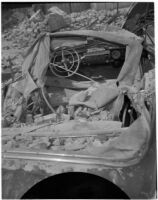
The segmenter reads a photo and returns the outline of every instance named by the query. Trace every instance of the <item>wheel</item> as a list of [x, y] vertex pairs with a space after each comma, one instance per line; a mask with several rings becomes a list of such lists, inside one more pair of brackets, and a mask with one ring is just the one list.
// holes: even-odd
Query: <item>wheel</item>
[[74, 75], [77, 71], [79, 69], [80, 61], [80, 57], [76, 50], [72, 48], [68, 47], [61, 47], [57, 49], [56, 49], [53, 54], [51, 58], [51, 61], [49, 65], [51, 71], [55, 76], [62, 77], [70, 77]]

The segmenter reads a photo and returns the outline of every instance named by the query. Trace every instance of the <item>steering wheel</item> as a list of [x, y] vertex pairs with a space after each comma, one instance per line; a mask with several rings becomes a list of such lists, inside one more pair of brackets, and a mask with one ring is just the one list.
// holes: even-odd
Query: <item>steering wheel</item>
[[79, 67], [80, 63], [80, 57], [76, 50], [74, 48], [68, 47], [58, 47], [53, 53], [50, 60], [49, 66], [51, 71], [55, 76], [62, 77], [69, 77], [74, 75], [77, 71]]

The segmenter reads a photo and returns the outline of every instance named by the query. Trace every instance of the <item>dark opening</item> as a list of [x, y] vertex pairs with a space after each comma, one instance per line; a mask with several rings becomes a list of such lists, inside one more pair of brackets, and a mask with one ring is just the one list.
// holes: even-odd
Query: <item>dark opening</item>
[[129, 127], [138, 117], [138, 115], [136, 111], [132, 105], [132, 104], [130, 100], [127, 95], [124, 95], [124, 103], [119, 116], [121, 123], [122, 121], [123, 127]]
[[94, 175], [85, 173], [77, 172], [71, 172], [67, 173], [64, 173], [50, 177], [40, 182], [35, 185], [28, 191], [22, 196], [22, 199], [55, 199], [53, 198], [60, 199], [76, 199], [87, 198], [92, 199], [96, 198], [109, 199], [129, 199], [129, 197], [119, 188], [115, 185], [109, 181], [104, 179], [104, 178]]

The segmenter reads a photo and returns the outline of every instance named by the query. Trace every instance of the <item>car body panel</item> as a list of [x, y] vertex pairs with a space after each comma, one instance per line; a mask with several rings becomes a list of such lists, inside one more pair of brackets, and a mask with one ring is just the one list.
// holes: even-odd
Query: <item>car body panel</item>
[[94, 174], [102, 177], [110, 181], [115, 184], [127, 194], [131, 199], [138, 198], [147, 199], [145, 198], [150, 198], [154, 195], [156, 188], [155, 181], [156, 183], [156, 161], [155, 157], [156, 149], [155, 136], [153, 136], [150, 147], [148, 152], [141, 162], [136, 165], [130, 167], [118, 168], [102, 166], [75, 164], [71, 163], [53, 162], [48, 163], [44, 162], [30, 162], [26, 160], [8, 159], [3, 161], [2, 178], [2, 194], [4, 198], [21, 198], [25, 192], [26, 192], [37, 183], [48, 177], [52, 176], [56, 174], [64, 173], [69, 172], [81, 172]]

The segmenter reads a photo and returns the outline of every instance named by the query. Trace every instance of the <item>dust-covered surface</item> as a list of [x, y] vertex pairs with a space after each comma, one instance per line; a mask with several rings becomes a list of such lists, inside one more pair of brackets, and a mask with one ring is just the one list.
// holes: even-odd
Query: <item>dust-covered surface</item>
[[[143, 26], [152, 31], [149, 35], [133, 33], [123, 29], [129, 8], [110, 11], [102, 10], [89, 10], [68, 14], [57, 7], [53, 7], [44, 12], [42, 9], [36, 10], [32, 7], [12, 10], [2, 14], [2, 174], [3, 198], [19, 198], [35, 184], [55, 175], [68, 172], [81, 172], [93, 174], [103, 177], [116, 185], [132, 198], [149, 198], [154, 195], [155, 181], [155, 137], [155, 84], [154, 53], [153, 34], [154, 27], [149, 18], [150, 26], [146, 27], [146, 21], [141, 21]], [[133, 24], [137, 23], [134, 15], [129, 26], [134, 29]]]
[[[143, 75], [141, 69], [140, 61], [143, 49], [143, 39], [130, 32], [121, 29], [125, 19], [126, 10], [119, 13], [102, 11], [89, 10], [78, 13], [72, 13], [69, 15], [56, 8], [52, 8], [46, 15], [38, 11], [26, 17], [10, 29], [3, 30], [2, 37], [2, 67], [4, 71], [9, 69], [12, 75], [3, 85], [3, 108], [2, 123], [3, 127], [2, 134], [2, 147], [4, 159], [10, 158], [19, 159], [23, 156], [25, 160], [34, 159], [38, 156], [46, 160], [51, 158], [47, 155], [51, 152], [54, 157], [57, 152], [63, 162], [70, 159], [69, 155], [72, 155], [71, 162], [81, 156], [82, 162], [87, 164], [86, 159], [92, 159], [91, 164], [95, 164], [101, 157], [101, 165], [122, 166], [126, 166], [137, 163], [146, 154], [151, 136], [150, 124], [154, 107], [153, 102], [155, 90], [155, 84], [154, 69]], [[95, 38], [108, 41], [110, 45], [118, 44], [117, 48], [124, 45], [125, 53], [125, 58], [124, 63], [119, 70], [119, 73], [116, 79], [107, 80], [97, 64], [93, 72], [99, 70], [102, 77], [93, 78], [88, 76], [89, 71], [81, 74], [79, 62], [82, 54], [78, 53], [74, 46], [67, 49], [62, 49], [62, 41], [57, 41], [57, 46], [61, 48], [59, 52], [51, 46], [54, 37], [63, 35], [73, 36], [86, 37], [86, 42], [94, 39]], [[76, 45], [85, 43], [80, 39], [74, 42]], [[53, 26], [54, 19], [58, 20], [57, 26]], [[108, 26], [111, 23], [117, 27]], [[58, 31], [57, 33], [50, 33], [50, 31]], [[87, 80], [80, 80], [86, 76]], [[69, 57], [62, 52], [66, 51]], [[54, 60], [59, 56], [60, 60]], [[26, 155], [29, 149], [30, 155]], [[51, 69], [54, 73], [49, 73]], [[40, 151], [41, 155], [37, 155]], [[45, 152], [46, 156], [42, 153]]]

